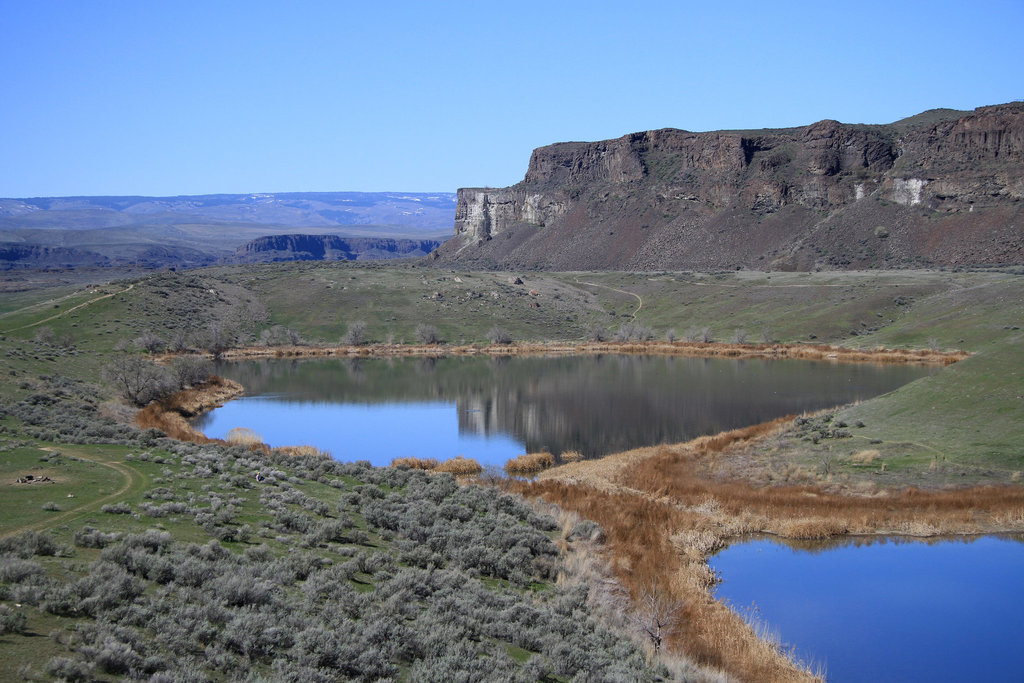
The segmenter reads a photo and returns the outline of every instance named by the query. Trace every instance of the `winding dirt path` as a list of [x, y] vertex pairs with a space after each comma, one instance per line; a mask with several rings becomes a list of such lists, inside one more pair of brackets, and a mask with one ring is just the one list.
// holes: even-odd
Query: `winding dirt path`
[[3, 531], [0, 537], [5, 537], [29, 530], [39, 530], [52, 527], [67, 520], [89, 513], [97, 512], [101, 506], [119, 499], [133, 488], [141, 488], [144, 482], [143, 475], [133, 468], [125, 465], [123, 461], [107, 461], [76, 451], [65, 448], [58, 449], [47, 447], [40, 449], [48, 451], [60, 450], [62, 454], [85, 461], [89, 461], [117, 472], [124, 477], [124, 482], [116, 491], [92, 502], [80, 505], [56, 515], [48, 516], [43, 520]]
[[[3, 331], [4, 334], [34, 327], [62, 317], [72, 312], [93, 304], [104, 299], [110, 298], [117, 295], [126, 293], [134, 288], [135, 283], [130, 283], [125, 289], [93, 298], [59, 313], [29, 324]], [[10, 312], [4, 315], [10, 315], [25, 311], [40, 304], [35, 304]]]
[[619, 289], [610, 286], [592, 282], [581, 281], [579, 278], [575, 278], [576, 283], [578, 284], [602, 288], [622, 294], [634, 297], [638, 300], [638, 305], [631, 315], [632, 319], [635, 321], [637, 315], [643, 306], [643, 298], [637, 293]]

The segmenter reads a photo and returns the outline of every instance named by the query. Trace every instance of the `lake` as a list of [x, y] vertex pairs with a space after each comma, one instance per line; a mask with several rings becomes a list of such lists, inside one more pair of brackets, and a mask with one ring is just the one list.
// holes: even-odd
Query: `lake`
[[445, 460], [461, 454], [485, 465], [500, 465], [519, 454], [546, 450], [556, 455], [573, 450], [592, 458], [637, 447], [684, 441], [707, 434], [874, 397], [938, 370], [934, 366], [853, 364], [791, 360], [739, 360], [657, 356], [605, 355], [562, 357], [452, 357], [430, 358], [261, 360], [218, 364], [216, 372], [245, 385], [247, 395], [198, 418], [193, 424], [211, 438], [224, 438], [233, 427], [251, 428], [272, 446], [313, 445], [344, 461], [367, 460], [376, 465], [388, 465], [395, 458], [409, 456]]
[[1024, 567], [1024, 544], [1020, 539], [990, 536], [922, 541], [903, 538], [849, 539], [830, 544], [807, 544], [801, 549], [763, 538], [732, 545], [710, 559], [710, 565], [723, 579], [715, 593], [748, 619], [761, 622], [802, 660], [823, 665], [828, 681], [1021, 681], [1024, 674], [1024, 648], [1020, 647], [1024, 624], [1024, 591], [1020, 590]]

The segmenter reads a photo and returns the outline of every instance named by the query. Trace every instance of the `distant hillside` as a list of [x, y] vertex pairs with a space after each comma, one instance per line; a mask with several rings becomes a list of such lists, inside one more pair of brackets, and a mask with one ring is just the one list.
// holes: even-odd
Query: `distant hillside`
[[889, 125], [850, 125], [828, 120], [792, 129], [695, 133], [672, 129], [634, 133], [615, 140], [556, 144], [534, 150], [524, 181], [512, 187], [459, 189], [454, 236], [435, 256], [437, 262], [479, 267], [556, 269], [761, 269], [794, 270], [1024, 264], [1024, 103], [1018, 102], [966, 112], [936, 109]]
[[241, 262], [261, 262], [303, 260], [381, 260], [395, 258], [413, 258], [425, 256], [441, 245], [440, 240], [394, 239], [390, 238], [342, 237], [331, 235], [316, 235], [293, 234], [262, 237], [248, 242], [237, 249], [235, 260]]
[[305, 234], [396, 239], [435, 240], [450, 235], [456, 200], [455, 193], [378, 193], [338, 192], [160, 197], [68, 197], [17, 199], [0, 199], [0, 269], [138, 265], [144, 267], [195, 266], [235, 259], [236, 248], [261, 237], [301, 232]]

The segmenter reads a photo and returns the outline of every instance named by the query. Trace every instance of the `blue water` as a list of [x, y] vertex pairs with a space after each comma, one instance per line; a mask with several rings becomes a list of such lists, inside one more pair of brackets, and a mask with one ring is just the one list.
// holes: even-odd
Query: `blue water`
[[397, 457], [430, 457], [441, 460], [462, 456], [474, 459], [482, 465], [502, 465], [508, 460], [524, 452], [524, 444], [502, 434], [490, 435], [468, 432], [459, 428], [459, 410], [454, 403], [432, 402], [362, 404], [327, 403], [296, 403], [268, 397], [242, 397], [212, 412], [201, 428], [210, 438], [226, 438], [231, 429], [242, 426], [259, 434], [264, 442], [275, 445], [313, 445], [342, 461], [368, 460], [376, 465], [388, 465]]
[[1024, 681], [1024, 542], [994, 537], [983, 537], [927, 543], [893, 538], [810, 551], [794, 549], [767, 539], [734, 544], [711, 558], [710, 565], [723, 579], [716, 593], [742, 615], [764, 622], [798, 658], [824, 667], [828, 681]]
[[629, 356], [596, 356], [592, 357], [452, 358], [270, 360], [221, 364], [216, 372], [245, 385], [247, 395], [195, 420], [196, 427], [211, 437], [224, 438], [233, 427], [249, 428], [271, 446], [310, 445], [327, 451], [339, 460], [367, 460], [376, 465], [389, 465], [394, 458], [411, 456], [444, 460], [460, 455], [497, 466], [522, 453], [548, 451], [556, 456], [574, 450], [589, 458], [660, 443], [674, 443], [779, 417], [870, 398], [925, 376], [935, 369], [913, 366]]

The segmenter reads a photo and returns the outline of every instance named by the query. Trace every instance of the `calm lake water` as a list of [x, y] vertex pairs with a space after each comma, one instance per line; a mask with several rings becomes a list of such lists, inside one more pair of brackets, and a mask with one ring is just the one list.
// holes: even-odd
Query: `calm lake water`
[[265, 360], [220, 364], [217, 373], [243, 383], [248, 394], [198, 419], [194, 424], [211, 438], [224, 438], [233, 427], [255, 430], [269, 445], [314, 445], [345, 461], [368, 460], [376, 465], [388, 465], [394, 458], [411, 456], [444, 460], [460, 454], [496, 466], [522, 453], [546, 450], [556, 455], [574, 449], [592, 458], [636, 447], [684, 441], [702, 435], [873, 397], [937, 370], [928, 367], [795, 361], [738, 360], [629, 356], [588, 356], [581, 357], [447, 358]]
[[828, 681], [1024, 681], [1024, 648], [1021, 639], [1024, 628], [1024, 591], [1020, 590], [1024, 569], [1024, 543], [1021, 539], [981, 537], [926, 542], [904, 539], [859, 540], [832, 547], [821, 545], [797, 549], [768, 539], [735, 544], [711, 558], [710, 565], [723, 579], [716, 593], [741, 614], [763, 623], [803, 660], [823, 665]]

